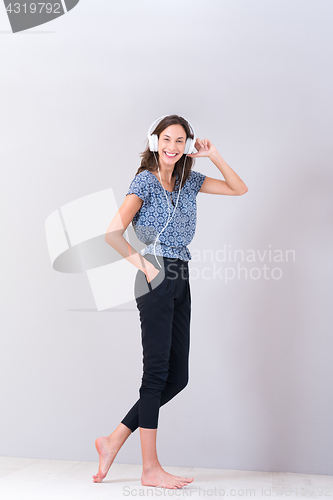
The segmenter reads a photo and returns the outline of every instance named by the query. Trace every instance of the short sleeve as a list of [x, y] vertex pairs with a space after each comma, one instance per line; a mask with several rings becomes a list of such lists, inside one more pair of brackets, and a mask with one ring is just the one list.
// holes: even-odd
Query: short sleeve
[[148, 200], [148, 193], [149, 193], [145, 176], [141, 175], [144, 172], [137, 174], [132, 181], [126, 194], [135, 194], [139, 197], [145, 202]]
[[199, 172], [195, 171], [192, 170], [191, 175], [191, 186], [195, 193], [195, 195], [197, 195], [206, 177], [207, 176]]

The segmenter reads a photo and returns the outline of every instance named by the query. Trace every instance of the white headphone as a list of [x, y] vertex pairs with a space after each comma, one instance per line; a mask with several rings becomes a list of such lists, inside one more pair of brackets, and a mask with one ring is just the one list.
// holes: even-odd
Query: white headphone
[[[157, 122], [159, 122], [164, 118], [170, 115], [165, 115], [160, 118], [153, 123], [149, 129], [148, 134], [149, 147], [150, 151], [155, 152], [159, 151], [158, 150], [158, 135], [156, 134], [151, 134], [152, 131], [156, 128]], [[188, 154], [197, 153], [197, 151], [194, 146], [195, 146], [196, 138], [194, 129], [189, 122], [187, 122], [193, 135], [193, 139], [189, 138], [187, 138], [185, 146], [184, 153], [182, 154]]]
[[[164, 118], [170, 115], [165, 115], [160, 118], [153, 123], [149, 129], [148, 132], [149, 150], [153, 152], [157, 166], [162, 186], [164, 190], [167, 201], [169, 211], [169, 201], [164, 187], [162, 183], [158, 162], [156, 158], [155, 152], [158, 152], [158, 134], [150, 134], [156, 127], [157, 123], [161, 121]], [[194, 128], [187, 122], [193, 135], [193, 139], [187, 138], [183, 155], [198, 153], [195, 147], [196, 138]], [[167, 224], [157, 236], [155, 242], [154, 246], [154, 250], [155, 258], [159, 266], [162, 267], [159, 262], [156, 256], [156, 252], [155, 248], [158, 237], [162, 233], [169, 223], [173, 216], [177, 207], [179, 197], [180, 193], [180, 188], [179, 191], [176, 204], [173, 214], [170, 220], [170, 210], [169, 212], [169, 216]], [[186, 158], [185, 155], [182, 177], [179, 186], [183, 185], [182, 184]]]

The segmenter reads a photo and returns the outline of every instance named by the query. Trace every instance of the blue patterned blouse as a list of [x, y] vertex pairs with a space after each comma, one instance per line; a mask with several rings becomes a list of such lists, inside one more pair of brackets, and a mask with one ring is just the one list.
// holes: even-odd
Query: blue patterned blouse
[[144, 170], [135, 176], [130, 185], [126, 195], [134, 193], [143, 200], [143, 204], [132, 220], [132, 224], [137, 237], [143, 243], [147, 245], [142, 251], [142, 255], [149, 254], [154, 255], [154, 247], [155, 239], [167, 223], [169, 216], [171, 220], [167, 226], [160, 235], [156, 243], [155, 250], [156, 255], [164, 256], [189, 261], [192, 257], [187, 245], [191, 242], [194, 236], [196, 227], [196, 197], [206, 176], [199, 172], [191, 170], [189, 177], [180, 192], [178, 203], [175, 213], [174, 212], [179, 191], [165, 192], [158, 179], [148, 170]]

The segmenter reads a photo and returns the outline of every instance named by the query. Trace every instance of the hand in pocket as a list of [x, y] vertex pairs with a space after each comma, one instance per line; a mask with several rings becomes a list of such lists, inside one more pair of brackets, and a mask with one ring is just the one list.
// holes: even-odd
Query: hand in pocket
[[152, 264], [151, 267], [147, 268], [146, 270], [146, 274], [147, 282], [149, 283], [159, 274], [160, 270], [156, 269]]

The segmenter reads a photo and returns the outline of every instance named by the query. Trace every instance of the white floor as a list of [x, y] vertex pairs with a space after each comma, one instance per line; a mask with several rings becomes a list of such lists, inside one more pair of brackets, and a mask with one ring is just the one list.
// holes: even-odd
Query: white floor
[[219, 469], [174, 467], [162, 465], [167, 472], [181, 476], [193, 477], [194, 481], [189, 486], [175, 490], [142, 486], [140, 481], [142, 465], [113, 464], [108, 474], [102, 483], [93, 483], [92, 476], [98, 469], [98, 462], [33, 459], [27, 458], [0, 457], [0, 500], [78, 500], [120, 499], [137, 497], [142, 498], [209, 498], [220, 499], [228, 496], [234, 498], [246, 497], [273, 498], [333, 498], [333, 476], [305, 474], [225, 470]]

